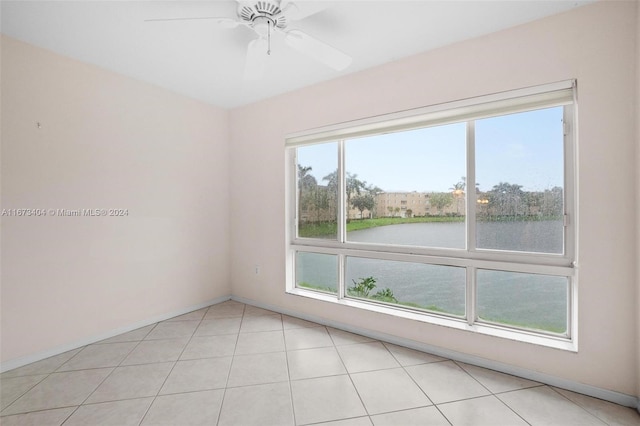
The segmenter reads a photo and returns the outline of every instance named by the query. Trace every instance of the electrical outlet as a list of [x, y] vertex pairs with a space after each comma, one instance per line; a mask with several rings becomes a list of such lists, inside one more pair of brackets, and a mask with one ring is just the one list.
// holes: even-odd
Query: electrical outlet
[[254, 271], [255, 275], [259, 275], [261, 271], [261, 268], [259, 264], [256, 264], [254, 267]]

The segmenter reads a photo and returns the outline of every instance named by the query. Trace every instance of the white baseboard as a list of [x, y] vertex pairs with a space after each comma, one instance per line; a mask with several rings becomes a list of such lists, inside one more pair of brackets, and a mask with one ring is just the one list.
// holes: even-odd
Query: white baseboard
[[0, 364], [0, 372], [4, 372], [66, 352], [72, 350], [91, 344], [143, 327], [200, 309], [215, 304], [230, 300], [232, 296], [228, 295], [176, 310], [158, 316], [133, 323], [126, 326], [111, 330], [107, 332], [92, 336], [44, 351], [7, 361]]
[[446, 358], [516, 376], [590, 396], [625, 406], [636, 408], [640, 413], [640, 407], [637, 397], [619, 392], [612, 391], [527, 369], [506, 364], [496, 361], [475, 356], [391, 335], [357, 327], [319, 317], [285, 309], [280, 307], [241, 297], [232, 296], [231, 299], [240, 302], [328, 326], [394, 344], [425, 352]]

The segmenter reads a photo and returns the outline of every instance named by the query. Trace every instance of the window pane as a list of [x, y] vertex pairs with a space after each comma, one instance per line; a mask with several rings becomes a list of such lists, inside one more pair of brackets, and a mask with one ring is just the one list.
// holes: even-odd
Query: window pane
[[346, 278], [347, 296], [363, 298], [399, 305], [404, 307], [421, 309], [460, 316], [465, 316], [465, 268], [454, 267], [353, 257], [347, 257], [346, 266]]
[[568, 293], [568, 278], [555, 276], [486, 270], [477, 270], [477, 305], [478, 315], [480, 319], [507, 325], [556, 333], [567, 333]]
[[304, 252], [296, 252], [296, 287], [322, 291], [336, 294], [338, 285], [337, 272], [337, 256], [335, 255]]
[[348, 211], [347, 240], [357, 242], [451, 248], [465, 248], [464, 201], [464, 192], [466, 152], [466, 123], [447, 125], [359, 138], [347, 141], [345, 147]]
[[336, 142], [297, 148], [297, 173], [298, 237], [309, 238], [337, 239], [337, 201], [338, 179], [337, 175], [338, 163], [338, 147]]
[[477, 248], [507, 250], [563, 254], [564, 250], [563, 204], [564, 192], [563, 107], [551, 108], [479, 120], [475, 122], [476, 145], [476, 156]]

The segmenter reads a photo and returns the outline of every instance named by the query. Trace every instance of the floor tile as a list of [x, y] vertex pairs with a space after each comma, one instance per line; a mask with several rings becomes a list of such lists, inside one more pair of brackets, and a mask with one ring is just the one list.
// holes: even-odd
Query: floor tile
[[291, 382], [292, 393], [296, 416], [297, 424], [305, 424], [330, 421], [363, 416], [367, 414], [349, 376], [342, 375], [294, 381]]
[[220, 414], [218, 426], [249, 426], [253, 425], [260, 426], [282, 426], [293, 425], [294, 421], [289, 384], [285, 383], [270, 384], [227, 389]]
[[327, 327], [333, 341], [336, 346], [340, 345], [344, 345], [358, 343], [374, 342], [375, 340], [367, 337], [356, 334], [333, 328]]
[[119, 365], [138, 343], [136, 342], [127, 342], [123, 343], [115, 343], [94, 345], [86, 346], [77, 354], [58, 369], [58, 372], [96, 368], [115, 367]]
[[11, 378], [3, 378], [0, 383], [0, 411], [7, 407], [17, 399], [47, 377], [47, 375], [35, 375], [31, 376], [22, 376]]
[[397, 369], [383, 370], [352, 374], [351, 378], [364, 404], [367, 411], [370, 415], [388, 412], [428, 406], [433, 405], [422, 391], [402, 368]]
[[426, 425], [433, 426], [449, 426], [451, 425], [435, 406], [426, 407], [371, 416], [371, 420], [375, 426], [422, 426]]
[[113, 426], [137, 426], [140, 422], [147, 411], [154, 398], [144, 398], [142, 399], [135, 399], [86, 405], [80, 406], [64, 424], [64, 426], [83, 426], [90, 425]]
[[0, 422], [3, 426], [22, 425], [46, 426], [155, 424], [260, 425], [325, 425], [342, 426], [495, 424], [500, 425], [537, 424], [578, 425], [640, 425], [640, 415], [633, 409], [509, 375], [443, 358], [233, 301], [188, 313], [0, 374]]
[[268, 332], [246, 333], [241, 333], [238, 337], [235, 354], [252, 354], [274, 352], [285, 351], [284, 337], [282, 331], [270, 331]]
[[235, 355], [229, 376], [228, 387], [232, 387], [263, 384], [288, 381], [287, 363], [285, 352], [275, 352], [275, 353], [244, 355]]
[[213, 357], [230, 356], [234, 354], [237, 339], [237, 335], [223, 335], [219, 336], [213, 336], [193, 337], [187, 345], [180, 357], [181, 360], [209, 358]]
[[351, 373], [400, 367], [398, 363], [387, 349], [379, 342], [365, 343], [337, 346], [338, 351], [347, 369]]
[[35, 375], [53, 373], [58, 368], [78, 353], [83, 348], [79, 348], [54, 356], [11, 370], [5, 372], [0, 375], [0, 379], [28, 375]]
[[570, 426], [574, 425], [578, 426], [597, 425], [601, 426], [605, 423], [589, 413], [585, 410], [562, 396], [547, 386], [538, 387], [504, 393], [496, 396], [505, 403], [526, 421], [534, 425], [538, 424]]
[[187, 321], [191, 320], [198, 321], [202, 320], [208, 309], [209, 308], [204, 308], [174, 317], [167, 320], [165, 321]]
[[194, 336], [220, 335], [231, 334], [237, 334], [239, 331], [242, 318], [238, 317], [239, 318], [228, 318], [206, 319], [202, 321], [196, 330]]
[[126, 342], [132, 342], [139, 341], [143, 340], [156, 325], [157, 324], [153, 324], [148, 326], [136, 329], [101, 341], [96, 343], [97, 344], [111, 343]]
[[453, 426], [484, 426], [505, 425], [516, 426], [520, 425], [525, 426], [528, 424], [504, 404], [494, 396], [476, 398], [437, 405], [440, 410]]
[[240, 330], [241, 333], [250, 332], [273, 331], [283, 330], [281, 315], [278, 314], [276, 315], [249, 316], [243, 318]]
[[140, 342], [136, 348], [129, 354], [121, 364], [124, 366], [129, 365], [146, 364], [163, 362], [176, 361], [180, 356], [188, 341], [187, 337], [182, 339], [154, 340]]
[[200, 323], [199, 319], [198, 321], [170, 321], [158, 323], [154, 329], [145, 337], [145, 340], [168, 339], [191, 337]]
[[337, 350], [333, 347], [327, 347], [325, 348], [319, 348], [300, 350], [287, 352], [287, 358], [291, 380], [346, 374], [347, 372], [338, 354]]
[[241, 317], [243, 316], [245, 304], [223, 302], [223, 303], [211, 306], [207, 311], [204, 317], [205, 320], [208, 320], [216, 318]]
[[215, 425], [218, 418], [224, 394], [224, 390], [209, 390], [211, 391], [195, 392], [160, 396], [156, 398], [144, 419], [142, 425], [147, 426], [158, 425], [156, 426], [195, 425]]
[[74, 411], [77, 407], [69, 407], [57, 409], [39, 411], [23, 414], [13, 415], [0, 418], [0, 423], [3, 426], [60, 426]]
[[540, 383], [514, 376], [479, 367], [458, 362], [457, 364], [461, 367], [493, 393], [498, 393], [533, 387], [542, 385]]
[[640, 414], [635, 409], [619, 405], [585, 395], [558, 388], [552, 388], [566, 398], [577, 404], [597, 417], [610, 425], [640, 425]]
[[356, 418], [327, 422], [319, 423], [315, 423], [314, 426], [372, 426], [372, 423], [369, 417], [356, 417]]
[[19, 398], [12, 404], [2, 411], [3, 415], [23, 413], [31, 411], [42, 410], [80, 405], [103, 381], [112, 371], [112, 368], [106, 368], [104, 369], [95, 369], [51, 374], [25, 394]]
[[289, 351], [293, 350], [314, 348], [323, 347], [333, 347], [333, 343], [325, 327], [314, 327], [312, 328], [307, 328], [289, 329], [284, 331], [285, 341], [286, 347]]
[[409, 374], [424, 391], [433, 403], [437, 404], [481, 396], [490, 394], [490, 392], [482, 386], [457, 365], [451, 361], [446, 361], [406, 367], [405, 368]]
[[88, 399], [86, 403], [93, 403], [145, 397], [155, 396], [158, 392], [169, 374], [174, 363], [165, 363], [138, 365], [132, 366], [118, 367], [113, 372], [95, 391]]
[[315, 327], [320, 327], [321, 325], [316, 323], [297, 318], [285, 315], [282, 315], [283, 326], [285, 330], [288, 329], [302, 328]]
[[232, 357], [221, 357], [196, 360], [182, 361], [178, 361], [161, 389], [160, 394], [164, 394], [220, 389], [225, 387], [229, 373]]
[[423, 364], [427, 363], [443, 361], [447, 359], [423, 352], [387, 343], [384, 344], [398, 362], [403, 366], [407, 366]]

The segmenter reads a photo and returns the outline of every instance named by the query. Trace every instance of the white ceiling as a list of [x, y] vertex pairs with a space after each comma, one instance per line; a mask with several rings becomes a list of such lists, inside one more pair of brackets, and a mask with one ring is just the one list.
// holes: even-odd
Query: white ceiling
[[353, 62], [345, 71], [337, 72], [288, 47], [280, 37], [274, 39], [264, 78], [257, 82], [244, 81], [243, 76], [246, 46], [256, 35], [246, 27], [227, 29], [212, 20], [195, 20], [146, 23], [144, 19], [188, 17], [236, 17], [237, 2], [233, 1], [8, 1], [1, 0], [1, 30], [4, 34], [49, 50], [172, 90], [220, 107], [233, 108], [322, 81], [362, 70], [404, 57], [534, 20], [587, 4], [596, 0], [555, 0], [465, 1], [453, 0], [321, 1], [299, 0], [301, 7], [326, 6], [324, 10], [292, 24], [289, 28], [300, 29], [352, 56]]

